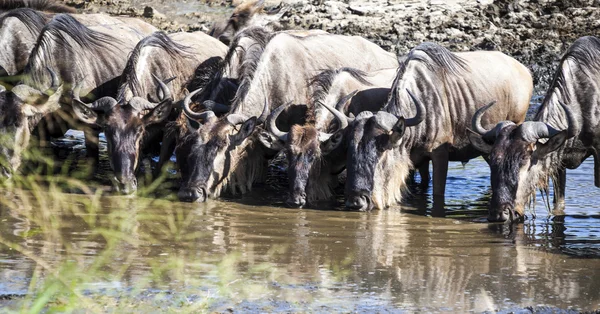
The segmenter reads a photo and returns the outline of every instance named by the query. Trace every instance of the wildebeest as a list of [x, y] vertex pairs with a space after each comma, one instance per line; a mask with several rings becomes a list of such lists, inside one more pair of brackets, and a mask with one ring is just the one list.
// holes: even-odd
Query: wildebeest
[[347, 157], [346, 207], [355, 210], [368, 210], [374, 207], [384, 208], [401, 201], [406, 179], [411, 169], [431, 160], [433, 164], [433, 177], [434, 203], [443, 205], [448, 161], [467, 161], [482, 154], [469, 143], [467, 128], [476, 109], [494, 100], [503, 105], [494, 108], [483, 122], [486, 126], [502, 120], [510, 120], [519, 123], [524, 120], [533, 88], [532, 79], [528, 69], [515, 60], [499, 52], [467, 52], [455, 54], [440, 46], [430, 43], [425, 43], [414, 48], [400, 65], [390, 93], [389, 100], [384, 110], [376, 113], [364, 112], [358, 115], [348, 127], [346, 135]]
[[[162, 32], [157, 32], [140, 41], [133, 50], [121, 77], [121, 82], [116, 99], [105, 97], [88, 106], [75, 99], [73, 106], [74, 111], [82, 121], [101, 127], [105, 133], [111, 167], [115, 173], [114, 182], [117, 189], [126, 193], [134, 192], [137, 187], [136, 172], [142, 150], [149, 150], [162, 144], [169, 146], [171, 141], [163, 137], [167, 119], [172, 113], [172, 103], [180, 101], [185, 97], [184, 92], [199, 65], [211, 58], [222, 57], [228, 48], [220, 42], [202, 32], [190, 33], [178, 33], [167, 35]], [[170, 80], [171, 88], [170, 90], [162, 80]], [[160, 162], [166, 161], [170, 156], [161, 156]], [[156, 168], [161, 169], [162, 162]]]
[[[10, 78], [6, 78], [6, 76], [14, 76], [21, 73], [24, 69], [30, 54], [43, 28], [53, 15], [27, 8], [21, 8], [12, 10], [0, 16], [0, 41], [4, 46], [0, 53], [0, 77], [4, 77], [4, 80], [14, 84], [20, 77]], [[153, 26], [141, 20], [123, 17], [113, 17], [103, 14], [73, 14], [72, 16], [81, 23], [87, 26], [105, 25], [105, 26], [126, 24], [130, 29], [146, 34], [156, 30]], [[34, 1], [31, 3], [39, 3]]]
[[235, 94], [243, 77], [251, 75], [255, 72], [256, 65], [266, 46], [271, 39], [278, 34], [286, 34], [291, 35], [296, 38], [328, 33], [320, 30], [293, 30], [273, 32], [263, 27], [257, 26], [250, 26], [237, 33], [230, 44], [229, 49], [224, 59], [221, 64], [212, 75], [204, 91], [194, 97], [202, 102], [209, 108], [219, 107], [223, 109], [228, 110], [225, 106], [230, 106], [234, 99]]
[[535, 201], [535, 192], [538, 188], [548, 194], [549, 179], [553, 180], [554, 190], [554, 202], [558, 210], [564, 208], [564, 197], [566, 181], [566, 168], [575, 169], [588, 157], [593, 155], [595, 163], [594, 174], [596, 187], [600, 187], [600, 159], [598, 153], [600, 148], [599, 107], [598, 93], [600, 81], [600, 39], [591, 36], [581, 38], [574, 42], [562, 58], [549, 89], [533, 121], [516, 124], [504, 121], [491, 128], [482, 127], [479, 121], [495, 108], [491, 106], [481, 108], [473, 118], [473, 128], [479, 134], [471, 136], [473, 144], [482, 151], [490, 154], [492, 197], [490, 204], [488, 220], [496, 222], [514, 221], [524, 216], [524, 207]]
[[264, 0], [248, 0], [238, 5], [234, 10], [232, 14], [227, 21], [223, 21], [215, 24], [208, 34], [218, 39], [225, 44], [229, 45], [234, 37], [243, 29], [250, 26], [257, 26], [263, 28], [267, 27], [271, 31], [277, 31], [282, 28], [278, 21], [285, 12], [280, 5], [279, 7], [266, 11], [264, 9]]
[[[203, 201], [208, 197], [217, 197], [228, 187], [234, 193], [238, 191], [243, 193], [250, 189], [253, 183], [263, 178], [266, 168], [266, 162], [264, 149], [257, 139], [256, 118], [287, 102], [308, 103], [311, 92], [307, 82], [315, 75], [324, 69], [335, 68], [351, 65], [366, 71], [385, 68], [396, 62], [395, 57], [363, 38], [327, 34], [311, 35], [301, 37], [286, 33], [279, 33], [272, 38], [262, 52], [258, 62], [247, 62], [252, 71], [242, 78], [229, 114], [219, 120], [211, 113], [197, 113], [184, 106], [190, 128], [178, 140], [176, 151], [177, 160], [182, 176], [182, 184], [179, 195], [180, 199], [191, 201]], [[265, 103], [270, 107], [263, 111]]]
[[28, 60], [29, 54], [35, 45], [38, 36], [48, 19], [45, 14], [31, 9], [15, 9], [0, 16], [0, 40], [3, 44], [3, 49], [0, 50], [0, 77], [4, 77], [17, 74], [23, 70]]
[[[120, 74], [126, 62], [128, 53], [143, 36], [140, 31], [122, 23], [105, 25], [88, 28], [69, 15], [59, 14], [54, 17], [42, 30], [24, 71], [22, 83], [16, 86], [10, 91], [5, 91], [0, 105], [3, 116], [3, 123], [0, 127], [0, 132], [15, 140], [2, 143], [4, 156], [9, 162], [3, 164], [4, 172], [9, 174], [17, 170], [21, 162], [21, 152], [27, 147], [30, 134], [45, 115], [55, 112], [51, 117], [59, 117], [68, 121], [70, 115], [64, 113], [68, 108], [58, 111], [62, 104], [70, 104], [71, 89], [75, 83], [80, 83], [80, 94], [94, 98], [109, 95], [114, 95]], [[53, 134], [65, 133], [67, 126], [46, 116], [45, 124]], [[97, 158], [98, 151], [97, 138], [86, 136], [86, 144], [88, 154]], [[43, 92], [60, 83], [64, 93], [50, 97]]]
[[[266, 126], [269, 133], [262, 132], [260, 136], [262, 144], [273, 150], [284, 150], [288, 160], [288, 173], [290, 188], [290, 195], [287, 201], [288, 205], [294, 207], [301, 207], [308, 203], [332, 199], [333, 191], [338, 182], [337, 175], [345, 168], [345, 155], [339, 148], [338, 142], [342, 140], [343, 130], [347, 124], [346, 116], [337, 113], [342, 112], [355, 115], [363, 111], [378, 111], [384, 106], [397, 70], [397, 64], [389, 64], [395, 68], [373, 71], [368, 73], [354, 68], [345, 68], [326, 70], [313, 78], [311, 84], [314, 91], [305, 121], [302, 125], [293, 125], [288, 132], [279, 130], [276, 122], [279, 115], [285, 108], [281, 107], [275, 110], [268, 118]], [[338, 119], [334, 121], [330, 112], [320, 105], [322, 102], [330, 107], [337, 108], [336, 112]], [[338, 126], [342, 131], [336, 133]]]

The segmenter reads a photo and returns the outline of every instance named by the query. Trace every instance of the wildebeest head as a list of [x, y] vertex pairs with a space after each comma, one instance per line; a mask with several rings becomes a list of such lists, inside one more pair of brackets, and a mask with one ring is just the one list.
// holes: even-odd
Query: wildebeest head
[[544, 160], [551, 152], [555, 151], [563, 145], [567, 139], [576, 135], [577, 122], [569, 108], [561, 103], [568, 125], [567, 130], [558, 130], [544, 122], [536, 121], [528, 121], [516, 126], [512, 121], [505, 121], [498, 123], [492, 130], [487, 130], [482, 126], [481, 119], [486, 110], [493, 106], [495, 101], [477, 110], [472, 119], [472, 125], [474, 132], [470, 132], [469, 137], [472, 145], [485, 154], [489, 154], [491, 173], [492, 198], [490, 203], [488, 221], [493, 222], [499, 222], [514, 221], [523, 216], [525, 207], [538, 186], [545, 186], [550, 170], [544, 164]]
[[[288, 158], [288, 173], [290, 184], [290, 194], [286, 204], [292, 207], [302, 208], [308, 202], [330, 197], [332, 193], [330, 185], [337, 174], [343, 170], [343, 159], [337, 150], [341, 145], [345, 128], [348, 126], [348, 117], [339, 111], [326, 105], [323, 105], [332, 112], [337, 121], [338, 130], [332, 133], [320, 131], [311, 122], [301, 125], [293, 124], [288, 132], [280, 131], [276, 123], [278, 117], [290, 104], [279, 107], [273, 111], [267, 120], [266, 126], [268, 131], [264, 131], [259, 134], [259, 139], [264, 146], [275, 151], [283, 150]], [[343, 107], [356, 93], [356, 91], [340, 99], [335, 108]]]
[[375, 114], [368, 112], [361, 112], [349, 127], [347, 135], [347, 160], [346, 164], [347, 178], [345, 194], [346, 198], [346, 205], [348, 209], [364, 211], [370, 210], [374, 207], [383, 208], [389, 205], [391, 199], [399, 200], [404, 185], [404, 181], [410, 169], [410, 161], [409, 154], [402, 147], [403, 137], [406, 127], [416, 126], [424, 120], [426, 112], [425, 106], [411, 93], [407, 92], [417, 109], [416, 116], [409, 119], [405, 119], [384, 111], [380, 111]]
[[[257, 156], [247, 156], [251, 145], [255, 145], [253, 140], [249, 139], [254, 133], [256, 126], [264, 122], [268, 113], [268, 104], [266, 104], [260, 117], [247, 117], [241, 114], [230, 113], [221, 118], [217, 117], [214, 110], [218, 107], [213, 107], [209, 110], [202, 112], [196, 112], [190, 109], [191, 99], [199, 90], [186, 96], [183, 107], [187, 124], [187, 128], [184, 135], [180, 136], [175, 149], [175, 153], [182, 180], [178, 196], [181, 201], [196, 202], [203, 202], [209, 197], [216, 197], [220, 195], [222, 189], [229, 181], [231, 176], [237, 169], [238, 163], [245, 158], [253, 158]], [[238, 182], [233, 182], [242, 185], [251, 184], [252, 178], [245, 178]], [[209, 102], [204, 104], [209, 106]]]
[[[210, 35], [218, 39], [225, 44], [229, 45], [234, 36], [241, 30], [249, 26], [255, 25], [264, 27], [277, 22], [285, 12], [282, 10], [281, 5], [276, 8], [266, 11], [264, 9], [264, 0], [248, 0], [237, 6], [230, 17], [226, 22], [214, 26], [210, 33]], [[281, 28], [277, 24], [276, 29]]]
[[78, 91], [75, 91], [72, 104], [74, 112], [78, 119], [88, 124], [101, 127], [104, 131], [107, 142], [110, 165], [114, 172], [114, 186], [117, 190], [127, 194], [134, 192], [137, 188], [137, 180], [135, 175], [138, 165], [141, 152], [141, 142], [148, 126], [164, 121], [171, 113], [173, 101], [170, 91], [165, 82], [152, 75], [157, 84], [157, 93], [160, 99], [158, 103], [153, 102], [141, 97], [134, 97], [127, 101], [118, 101], [111, 97], [103, 97], [90, 104], [83, 103], [78, 96]]
[[0, 87], [0, 177], [10, 178], [15, 171], [17, 171], [21, 164], [23, 151], [28, 147], [31, 133], [43, 116], [60, 108], [59, 100], [62, 94], [63, 86], [58, 86], [58, 79], [54, 72], [50, 71], [52, 80], [50, 88], [46, 91], [42, 92], [30, 86], [21, 84], [14, 87], [8, 92], [4, 86]]

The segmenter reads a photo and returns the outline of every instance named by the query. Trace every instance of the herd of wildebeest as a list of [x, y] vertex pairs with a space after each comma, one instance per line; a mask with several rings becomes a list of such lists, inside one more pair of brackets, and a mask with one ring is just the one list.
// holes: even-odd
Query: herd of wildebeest
[[429, 185], [429, 161], [433, 162], [433, 199], [443, 201], [449, 160], [465, 162], [482, 155], [490, 165], [492, 195], [489, 207], [489, 221], [517, 221], [539, 188], [548, 191], [549, 179], [553, 181], [555, 206], [564, 206], [566, 168], [575, 168], [593, 154], [595, 184], [600, 187], [600, 126], [600, 38], [580, 37], [565, 53], [534, 120], [525, 121], [534, 85], [530, 71], [515, 59], [497, 51], [452, 52], [434, 43], [424, 43], [399, 57], [360, 37], [331, 34], [318, 30], [276, 30], [260, 21], [261, 0], [239, 5], [230, 18], [214, 27], [210, 35], [201, 32], [165, 34], [143, 20], [99, 14], [51, 13], [35, 8], [8, 9], [0, 18], [0, 91], [1, 176], [9, 178], [18, 171], [32, 135], [41, 143], [70, 129], [84, 130], [87, 155], [97, 164], [99, 133], [105, 133], [115, 190], [129, 194], [137, 190], [136, 176], [142, 156], [160, 154], [153, 175], [159, 176], [174, 153], [181, 178], [178, 198], [193, 203], [220, 196], [222, 192], [245, 193], [256, 183], [265, 180], [268, 162], [281, 152], [285, 152], [290, 193], [287, 203], [294, 208], [333, 198], [339, 175], [345, 171], [345, 206], [351, 210], [381, 209], [399, 203], [415, 170], [421, 174], [421, 184]]

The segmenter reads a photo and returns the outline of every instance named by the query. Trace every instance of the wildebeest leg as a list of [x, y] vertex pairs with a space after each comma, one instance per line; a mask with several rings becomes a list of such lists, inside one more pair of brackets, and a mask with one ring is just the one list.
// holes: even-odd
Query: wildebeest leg
[[600, 188], [600, 158], [598, 153], [598, 149], [596, 148], [593, 153], [594, 161], [594, 183], [596, 187]]
[[429, 185], [430, 180], [429, 171], [429, 161], [427, 161], [420, 166], [419, 167], [419, 172], [421, 179], [420, 186], [423, 191], [426, 191]]
[[40, 148], [45, 148], [50, 147], [51, 139], [50, 133], [48, 129], [48, 125], [46, 121], [46, 119], [41, 119], [37, 126], [36, 127], [38, 143]]
[[160, 150], [159, 160], [153, 172], [153, 179], [156, 179], [162, 174], [164, 165], [171, 157], [174, 151], [176, 142], [175, 138], [171, 132], [166, 132], [163, 136], [162, 142]]
[[99, 162], [99, 130], [91, 128], [85, 128], [84, 131], [85, 143], [87, 159], [88, 159], [88, 164], [91, 168], [89, 174], [91, 177], [96, 172]]
[[554, 211], [560, 211], [564, 210], [565, 202], [566, 177], [566, 168], [560, 166], [557, 170], [556, 176], [553, 181], [554, 191], [554, 196], [553, 200], [554, 206]]
[[444, 205], [445, 207], [444, 199], [448, 167], [449, 158], [447, 149], [445, 147], [441, 147], [432, 152], [433, 178], [433, 203], [432, 216], [441, 217], [445, 216], [445, 212]]

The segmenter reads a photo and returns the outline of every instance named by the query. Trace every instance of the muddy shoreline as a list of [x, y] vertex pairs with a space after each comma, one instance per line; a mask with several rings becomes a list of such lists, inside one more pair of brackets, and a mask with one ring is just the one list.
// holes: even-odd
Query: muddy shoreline
[[[600, 28], [600, 0], [453, 0], [449, 1], [433, 0], [397, 0], [351, 1], [294, 0], [281, 2], [286, 12], [280, 21], [285, 29], [321, 29], [332, 33], [363, 36], [389, 51], [403, 54], [424, 41], [436, 42], [454, 51], [485, 50], [499, 50], [513, 56], [530, 68], [534, 75], [536, 94], [542, 94], [550, 81], [560, 57], [574, 40], [583, 36], [596, 34]], [[137, 0], [62, 0], [67, 4], [87, 13], [102, 12], [139, 17], [168, 32], [181, 31], [208, 31], [214, 22], [226, 19], [233, 9], [231, 0], [203, 1], [186, 0], [176, 1], [152, 0], [141, 1]], [[279, 1], [267, 1], [267, 8], [279, 5]]]

